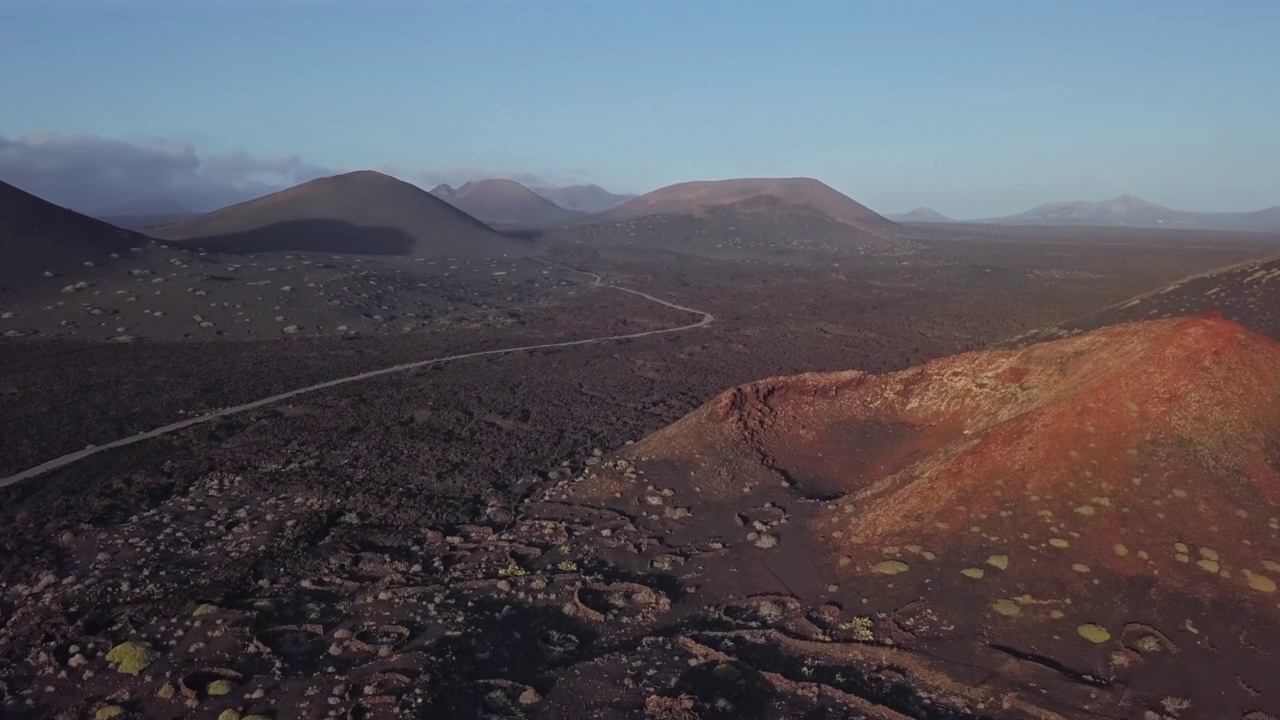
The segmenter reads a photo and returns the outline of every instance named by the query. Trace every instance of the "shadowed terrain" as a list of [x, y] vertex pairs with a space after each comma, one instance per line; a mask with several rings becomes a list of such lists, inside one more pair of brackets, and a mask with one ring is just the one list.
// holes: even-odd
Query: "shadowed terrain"
[[47, 273], [57, 274], [77, 270], [128, 252], [130, 248], [144, 244], [150, 239], [50, 203], [6, 183], [0, 182], [0, 286], [16, 287], [38, 281]]

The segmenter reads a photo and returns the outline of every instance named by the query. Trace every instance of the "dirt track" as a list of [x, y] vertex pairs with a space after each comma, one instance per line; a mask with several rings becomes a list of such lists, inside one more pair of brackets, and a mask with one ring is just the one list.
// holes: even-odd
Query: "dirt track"
[[312, 392], [393, 373], [403, 372], [438, 363], [484, 356], [502, 355], [528, 351], [585, 345], [685, 331], [709, 325], [715, 319], [710, 313], [673, 303], [643, 292], [605, 283], [598, 274], [578, 270], [554, 263], [541, 261], [553, 267], [578, 273], [592, 278], [592, 285], [607, 287], [638, 296], [658, 304], [678, 310], [702, 316], [697, 322], [677, 327], [569, 341], [520, 346], [451, 355], [396, 365], [310, 385], [184, 420], [101, 445], [89, 446], [82, 450], [64, 455], [10, 476], [0, 479], [0, 488], [33, 478], [104, 451], [130, 445], [172, 433], [186, 428], [262, 407]]

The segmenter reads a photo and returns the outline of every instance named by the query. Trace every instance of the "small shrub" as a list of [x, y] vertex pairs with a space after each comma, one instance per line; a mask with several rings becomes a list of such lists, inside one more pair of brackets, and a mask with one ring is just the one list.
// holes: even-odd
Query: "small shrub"
[[217, 680], [209, 684], [206, 689], [207, 696], [220, 696], [229, 694], [234, 690], [232, 683], [227, 680]]
[[159, 658], [158, 654], [145, 643], [130, 641], [115, 646], [106, 656], [107, 661], [117, 672], [135, 676]]

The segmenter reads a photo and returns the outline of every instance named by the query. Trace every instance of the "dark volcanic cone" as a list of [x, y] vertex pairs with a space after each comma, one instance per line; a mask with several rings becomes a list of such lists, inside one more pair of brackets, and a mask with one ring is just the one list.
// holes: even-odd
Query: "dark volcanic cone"
[[84, 268], [85, 263], [97, 262], [149, 242], [147, 238], [53, 204], [0, 181], [0, 285], [16, 287], [40, 280], [44, 272], [62, 273]]
[[352, 254], [427, 257], [489, 257], [530, 255], [533, 245], [499, 234], [472, 217], [418, 187], [376, 172], [362, 171], [314, 180], [279, 192], [222, 209], [190, 221], [148, 230], [154, 237], [186, 241], [217, 252], [261, 252], [306, 251]]

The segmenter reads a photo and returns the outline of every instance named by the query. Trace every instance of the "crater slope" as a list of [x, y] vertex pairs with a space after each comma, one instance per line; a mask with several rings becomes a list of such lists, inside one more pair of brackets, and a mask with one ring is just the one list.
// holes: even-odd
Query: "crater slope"
[[[722, 652], [763, 644], [774, 649], [759, 655], [778, 672], [779, 652], [821, 676], [822, 665], [847, 661], [880, 678], [889, 665], [924, 697], [946, 697], [947, 717], [986, 716], [982, 706], [1005, 708], [1000, 717], [1178, 717], [1177, 709], [1201, 708], [1218, 717], [1270, 717], [1280, 712], [1280, 698], [1265, 689], [1280, 668], [1280, 592], [1280, 344], [1220, 317], [1203, 316], [1122, 325], [1022, 349], [969, 353], [888, 375], [843, 372], [768, 379], [732, 389], [686, 417], [625, 450], [614, 462], [624, 473], [606, 471], [574, 485], [570, 497], [638, 516], [669, 547], [712, 549], [682, 567], [682, 578], [706, 578], [701, 600], [740, 605], [743, 599], [776, 593], [773, 612], [730, 641], [704, 634], [699, 640]], [[787, 621], [779, 607], [809, 608]]]

